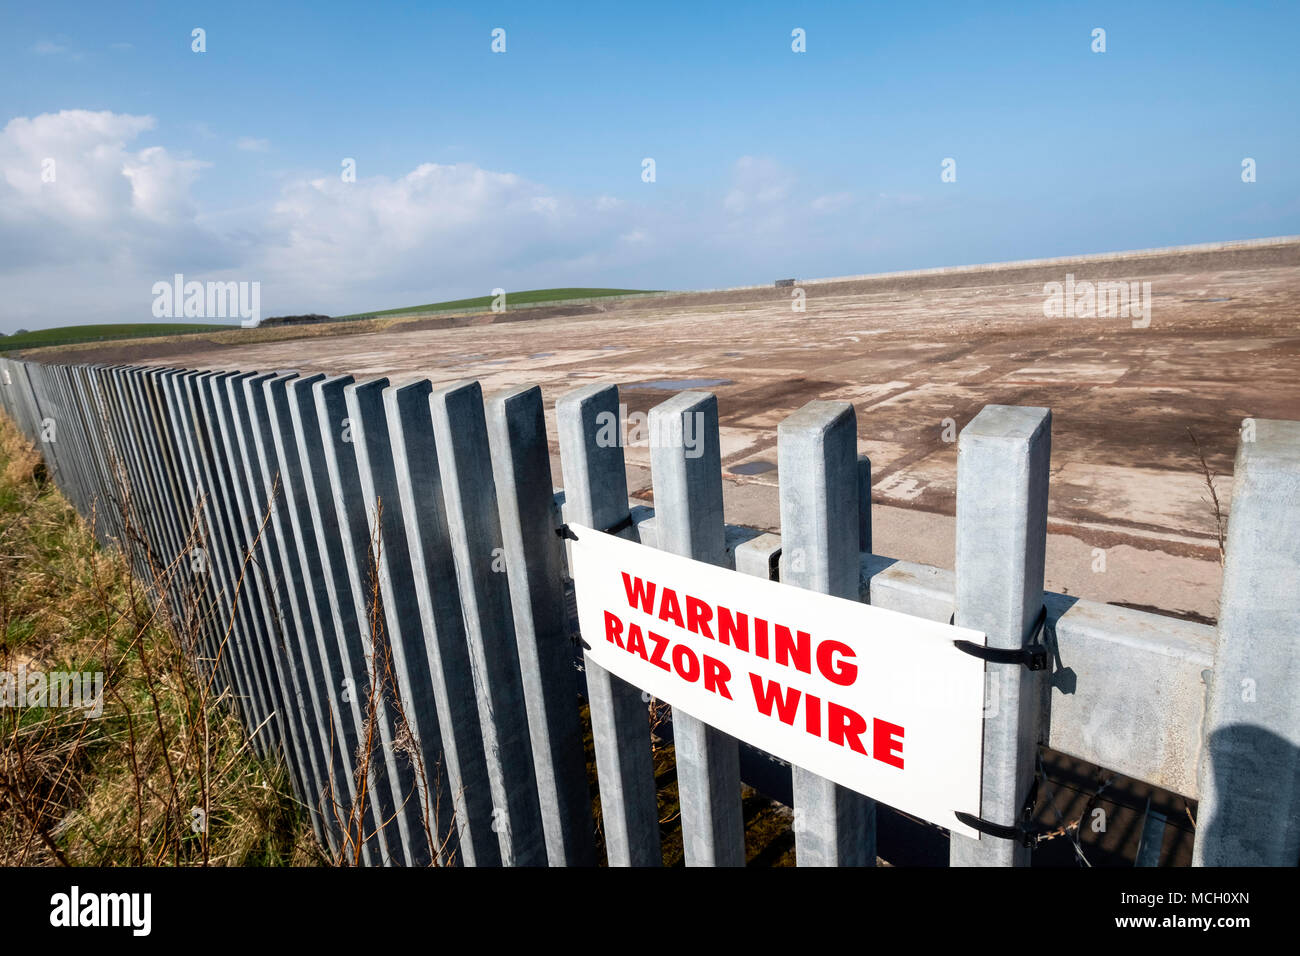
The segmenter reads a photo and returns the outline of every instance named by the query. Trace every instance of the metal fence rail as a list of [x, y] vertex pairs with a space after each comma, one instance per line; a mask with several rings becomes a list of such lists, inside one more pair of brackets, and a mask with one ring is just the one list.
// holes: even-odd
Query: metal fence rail
[[[1045, 607], [1050, 671], [987, 663], [981, 817], [1008, 826], [1020, 819], [1041, 745], [1201, 802], [1193, 857], [1196, 864], [1295, 865], [1300, 861], [1300, 423], [1246, 420], [1238, 455], [1218, 628], [1043, 591], [1052, 414], [1044, 409], [989, 405], [960, 433], [955, 570], [932, 568], [871, 554], [870, 463], [857, 454], [858, 424], [850, 403], [813, 401], [779, 424], [781, 536], [724, 523], [716, 397], [685, 391], [650, 411], [655, 510], [629, 504], [623, 450], [606, 425], [620, 413], [617, 386], [591, 385], [561, 396], [556, 407], [564, 492], [554, 491], [541, 390], [529, 386], [484, 397], [476, 381], [445, 387], [283, 372], [219, 372], [153, 367], [38, 364], [0, 357], [0, 398], [9, 417], [40, 447], [52, 478], [105, 545], [119, 548], [185, 637], [197, 672], [227, 694], [259, 752], [283, 759], [320, 841], [340, 857], [369, 865], [594, 865], [598, 848], [580, 717], [580, 693], [590, 707], [605, 854], [610, 865], [660, 865], [662, 855], [648, 707], [642, 691], [583, 658], [569, 615], [562, 520], [602, 529], [694, 560], [985, 632], [991, 647], [1018, 649], [1032, 637]], [[740, 782], [747, 746], [680, 710], [672, 720], [686, 864], [743, 866], [746, 853]], [[797, 767], [793, 768], [796, 854], [800, 865], [873, 865], [876, 860], [876, 802]], [[952, 837], [952, 865], [1028, 865], [1032, 852], [1012, 839]], [[1157, 863], [1164, 818], [1150, 815], [1137, 863]]]

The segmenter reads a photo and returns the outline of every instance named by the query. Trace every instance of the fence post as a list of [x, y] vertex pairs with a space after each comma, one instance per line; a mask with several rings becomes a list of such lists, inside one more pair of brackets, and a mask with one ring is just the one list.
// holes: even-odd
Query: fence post
[[381, 700], [375, 715], [379, 739], [369, 732], [367, 706], [371, 681], [367, 652], [356, 617], [325, 450], [310, 380], [298, 378], [288, 382], [289, 411], [302, 472], [306, 522], [315, 536], [301, 543], [300, 551], [315, 550], [319, 564], [319, 577], [315, 589], [320, 618], [331, 621], [342, 673], [340, 703], [347, 711], [342, 737], [355, 764], [364, 768], [365, 792], [370, 801], [361, 825], [372, 833], [385, 866], [403, 861], [400, 834], [395, 837], [381, 821], [394, 821], [399, 805], [398, 781], [390, 778], [381, 750], [393, 739]]
[[[198, 497], [201, 481], [196, 477], [191, 452], [189, 419], [181, 409], [179, 382], [185, 371], [170, 369], [159, 375], [160, 396], [176, 473], [178, 519], [182, 532], [182, 545], [190, 548], [182, 564], [187, 599], [193, 608], [196, 643], [195, 654], [200, 663], [200, 670], [220, 695], [229, 694], [226, 700], [238, 711], [234, 670], [230, 656], [220, 651], [223, 629], [220, 623], [214, 577], [194, 561], [196, 551], [205, 539], [205, 516]], [[94, 441], [101, 460], [100, 473], [99, 512], [104, 515], [105, 534], [112, 535], [115, 526], [111, 516], [112, 495], [108, 485], [105, 422], [97, 389], [96, 370], [86, 369], [84, 384], [92, 400], [95, 419]]]
[[547, 858], [509, 588], [504, 566], [494, 567], [504, 552], [481, 388], [477, 381], [459, 383], [434, 391], [429, 399], [436, 439], [451, 541], [477, 694], [494, 803], [494, 823], [501, 839], [502, 858], [505, 865], [544, 865]]
[[[108, 465], [114, 499], [114, 508], [118, 521], [118, 545], [137, 577], [144, 577], [146, 570], [135, 541], [138, 516], [134, 507], [133, 484], [127, 461], [127, 449], [131, 446], [125, 430], [125, 418], [117, 388], [117, 374], [119, 367], [114, 366], [101, 369], [99, 384], [100, 395], [104, 404], [110, 455]], [[33, 399], [37, 417], [37, 441], [44, 411], [40, 404], [38, 394], [33, 386]], [[28, 374], [29, 382], [35, 374], [29, 367]]]
[[[260, 522], [274, 505], [265, 496], [252, 435], [246, 395], [246, 390], [272, 375], [253, 376], [229, 376], [224, 382], [226, 405], [230, 419], [227, 425], [233, 479], [242, 492], [241, 498], [247, 510], [244, 516], [245, 547], [265, 555], [265, 561], [254, 559], [255, 573], [264, 580], [265, 606], [272, 620], [277, 621], [282, 617], [282, 600], [279, 596], [279, 576], [270, 553], [274, 531], [269, 521], [263, 530]], [[297, 718], [286, 706], [288, 698], [286, 668], [272, 632], [263, 646], [273, 710], [270, 732], [279, 743], [286, 763], [294, 759], [294, 749], [298, 745], [289, 724]]]
[[[445, 863], [443, 850], [456, 851], [454, 800], [443, 802], [440, 790], [445, 734], [437, 708], [428, 657], [426, 627], [436, 627], [436, 623], [424, 621], [417, 598], [407, 533], [407, 518], [399, 492], [396, 466], [384, 396], [391, 390], [387, 378], [346, 385], [344, 391], [362, 496], [357, 506], [364, 510], [369, 527], [394, 674], [407, 730], [411, 735], [420, 822], [429, 836], [429, 852]], [[451, 840], [446, 848], [442, 847], [445, 833]]]
[[[214, 602], [216, 655], [227, 659], [232, 678], [231, 689], [250, 733], [259, 723], [253, 697], [255, 682], [251, 659], [244, 638], [250, 631], [245, 622], [246, 605], [237, 600], [227, 550], [219, 497], [212, 471], [208, 424], [198, 397], [203, 383], [213, 373], [191, 372], [176, 377], [173, 381], [178, 409], [184, 425], [195, 506], [201, 511], [203, 533], [200, 540], [198, 565], [208, 580]], [[311, 778], [307, 775], [299, 781], [303, 798], [309, 794]], [[319, 838], [324, 842], [319, 817], [313, 812], [312, 817]]]
[[[205, 381], [213, 372], [194, 372], [176, 379], [179, 405], [186, 420], [197, 504], [201, 505], [205, 517], [203, 538], [198, 546], [197, 564], [209, 579], [215, 601], [218, 646], [232, 665], [232, 690], [237, 693], [236, 700], [250, 732], [265, 718], [258, 715], [256, 695], [256, 675], [246, 637], [250, 630], [245, 621], [247, 605], [238, 599], [235, 587], [236, 576], [231, 571], [220, 498], [213, 473], [209, 425], [199, 397]], [[105, 395], [111, 405], [118, 405], [110, 390]], [[106, 382], [114, 376], [114, 370], [105, 370]]]
[[[988, 648], [1020, 649], [1028, 639], [1042, 609], [1051, 439], [1051, 412], [1045, 408], [987, 405], [960, 433], [958, 450], [955, 624], [985, 633]], [[1015, 826], [1034, 777], [1045, 672], [1031, 672], [1021, 664], [985, 664], [986, 714], [984, 722], [981, 818], [996, 825]], [[954, 834], [949, 845], [952, 866], [1028, 866], [1031, 852], [1016, 841], [985, 836], [978, 840]]]
[[1213, 674], [1210, 687], [1198, 784], [1200, 799], [1192, 863], [1199, 866], [1296, 866], [1300, 859], [1300, 655], [1300, 422], [1246, 419], [1236, 459]]
[[489, 440], [501, 522], [503, 555], [508, 579], [549, 863], [553, 866], [592, 866], [596, 863], [592, 811], [580, 721], [573, 643], [569, 635], [564, 589], [562, 543], [555, 531], [560, 522], [556, 512], [541, 390], [534, 385], [491, 394], [485, 400]]
[[[97, 456], [94, 469], [98, 499], [97, 508], [102, 543], [107, 547], [117, 535], [117, 521], [112, 504], [113, 498], [109, 484], [109, 462], [106, 411], [99, 387], [99, 366], [89, 366], [80, 370], [79, 378], [85, 391], [88, 415], [92, 422], [91, 439]], [[15, 378], [16, 398], [25, 406], [19, 379]], [[16, 374], [22, 373], [20, 368]]]
[[[851, 403], [812, 401], [778, 425], [778, 456], [782, 542], [780, 577], [784, 583], [855, 601], [860, 598], [860, 507], [856, 414]], [[797, 865], [803, 866], [873, 866], [876, 862], [875, 801], [795, 765], [793, 781]]]
[[[308, 388], [314, 402], [328, 476], [325, 486], [330, 488], [349, 590], [343, 597], [350, 600], [357, 631], [366, 653], [369, 679], [375, 690], [375, 719], [381, 736], [384, 765], [396, 804], [394, 817], [399, 837], [388, 836], [389, 848], [413, 846], [412, 827], [421, 825], [408, 803], [419, 798], [414, 763], [400, 751], [399, 704], [387, 664], [391, 653], [383, 623], [382, 598], [373, 592], [372, 550], [353, 432], [344, 391], [353, 381], [351, 375], [318, 379], [295, 386], [305, 395]], [[395, 862], [408, 862], [394, 854]]]
[[[57, 440], [57, 434], [62, 416], [56, 400], [50, 392], [45, 366], [33, 362], [29, 367], [29, 379], [36, 402], [39, 418], [35, 437], [35, 441], [43, 456], [50, 477], [62, 492], [68, 488], [67, 466]], [[53, 434], [47, 439], [46, 428], [47, 421], [53, 426]]]
[[242, 507], [245, 501], [233, 431], [224, 402], [226, 383], [249, 377], [242, 373], [217, 373], [203, 381], [198, 397], [208, 424], [208, 440], [212, 463], [213, 486], [220, 494], [219, 517], [227, 534], [236, 591], [246, 610], [246, 651], [256, 688], [256, 698], [260, 703], [260, 719], [274, 731], [276, 669], [272, 646], [276, 632], [275, 609], [267, 605], [265, 588], [259, 587], [262, 569], [249, 553], [250, 539]]
[[[83, 403], [88, 421], [88, 435], [95, 457], [92, 469], [93, 475], [97, 529], [101, 543], [107, 547], [115, 535], [117, 527], [112, 505], [113, 498], [109, 486], [108, 465], [109, 457], [105, 445], [107, 438], [104, 406], [99, 391], [97, 378], [99, 370], [97, 366], [84, 366], [76, 369], [76, 379], [83, 392]], [[21, 398], [21, 392], [15, 379], [16, 398]]]
[[[138, 497], [149, 577], [143, 584], [150, 589], [164, 575], [168, 556], [164, 553], [165, 531], [163, 525], [163, 511], [157, 493], [154, 469], [149, 454], [154, 434], [146, 414], [147, 408], [138, 386], [143, 370], [137, 367], [124, 369], [119, 375], [118, 386], [128, 414], [127, 425], [132, 444], [130, 461], [135, 473], [135, 493]], [[65, 428], [70, 424], [61, 400], [57, 406]], [[47, 368], [45, 372], [48, 378], [51, 370]], [[70, 469], [70, 463], [65, 463], [65, 468]]]
[[[184, 509], [178, 504], [181, 498], [177, 482], [177, 468], [171, 452], [169, 421], [162, 393], [162, 369], [152, 368], [141, 373], [138, 380], [138, 393], [143, 413], [148, 416], [148, 449], [156, 475], [159, 518], [164, 534], [161, 550], [166, 573], [171, 610], [180, 634], [186, 634], [187, 617], [191, 609], [188, 601], [190, 568], [186, 546], [185, 523], [181, 516]], [[268, 738], [276, 733], [273, 727], [269, 734], [257, 734], [253, 742], [260, 755], [265, 756], [274, 744]], [[194, 664], [198, 667], [197, 648], [190, 648], [194, 653]], [[195, 626], [194, 634], [201, 634], [201, 627]]]
[[270, 629], [265, 647], [272, 694], [276, 701], [276, 721], [286, 760], [302, 747], [298, 708], [288, 707], [292, 692], [288, 672], [289, 665], [281, 642], [277, 639], [288, 613], [288, 599], [284, 591], [286, 584], [280, 562], [273, 521], [268, 517], [276, 511], [276, 505], [270, 494], [271, 479], [264, 479], [254, 431], [261, 426], [252, 417], [249, 396], [254, 391], [261, 397], [261, 383], [276, 376], [272, 374], [227, 377], [224, 384], [230, 419], [232, 466], [236, 483], [242, 486], [246, 508], [245, 523], [246, 547], [260, 556], [253, 561], [265, 583], [264, 603], [268, 613]]
[[455, 810], [460, 857], [467, 866], [492, 866], [501, 864], [500, 840], [492, 831], [492, 796], [456, 573], [450, 542], [439, 457], [429, 405], [430, 382], [425, 380], [384, 390], [384, 397], [399, 503], [405, 520], [402, 532], [406, 544], [428, 662], [429, 681], [436, 704], [445, 775]]
[[[609, 673], [584, 655], [587, 690], [595, 749], [607, 859], [610, 866], [661, 866], [662, 862], [656, 785], [652, 763], [648, 706], [640, 689]], [[622, 423], [617, 386], [594, 384], [571, 391], [560, 397], [556, 405], [565, 493], [565, 518], [598, 530], [615, 527], [630, 516], [622, 442]], [[634, 527], [618, 533], [635, 541]]]
[[[313, 734], [307, 718], [307, 698], [302, 689], [300, 675], [304, 663], [278, 641], [268, 635], [268, 646], [284, 713], [282, 722], [288, 726], [286, 741], [292, 743], [291, 752], [298, 763], [303, 780], [302, 796], [312, 811], [313, 821], [317, 818], [316, 806], [322, 789], [313, 780], [319, 780], [319, 737]], [[275, 520], [283, 504], [283, 493], [275, 489], [280, 467], [275, 457], [273, 421], [269, 412], [270, 394], [266, 386], [277, 378], [295, 378], [296, 372], [270, 377], [244, 377], [238, 381], [244, 393], [251, 435], [245, 435], [245, 450], [255, 450], [256, 473], [260, 473], [261, 482], [253, 481], [251, 492], [254, 498], [264, 500], [273, 518], [267, 530], [274, 535]], [[277, 584], [282, 590], [290, 587], [284, 568], [272, 568]], [[273, 554], [269, 540], [263, 540], [261, 551], [270, 559]], [[287, 596], [281, 604], [287, 606]]]
[[212, 381], [229, 377], [229, 372], [198, 373], [176, 381], [182, 392], [182, 407], [190, 417], [194, 471], [202, 490], [208, 532], [197, 558], [199, 567], [206, 565], [208, 574], [217, 584], [218, 595], [223, 597], [221, 631], [234, 661], [242, 660], [243, 674], [241, 691], [252, 703], [253, 722], [250, 731], [269, 720], [276, 707], [264, 679], [263, 667], [257, 654], [258, 637], [254, 610], [241, 577], [245, 568], [241, 563], [240, 547], [231, 513], [233, 502], [228, 498], [225, 479], [227, 468], [217, 444], [224, 435], [208, 402], [208, 388]]
[[[290, 645], [290, 655], [297, 649], [306, 665], [304, 674], [315, 724], [308, 723], [320, 740], [329, 793], [331, 822], [343, 833], [341, 841], [349, 854], [360, 852], [368, 861], [380, 846], [365, 833], [364, 805], [359, 833], [353, 832], [358, 796], [355, 774], [357, 755], [356, 738], [350, 739], [340, 700], [343, 668], [331, 616], [319, 614], [317, 602], [324, 576], [320, 551], [305, 544], [312, 533], [304, 473], [309, 466], [299, 455], [298, 433], [292, 412], [298, 392], [324, 376], [286, 378], [270, 375], [249, 378], [267, 396], [266, 407], [271, 443], [264, 449], [279, 473], [279, 492], [276, 501], [268, 504], [269, 521], [263, 541], [270, 556], [270, 571], [278, 585], [280, 613], [277, 620], [285, 636], [298, 642]], [[345, 830], [338, 819], [340, 808], [345, 812], [348, 825]], [[411, 847], [405, 847], [407, 861], [413, 860]], [[385, 834], [384, 847], [391, 852]]]
[[260, 381], [263, 400], [257, 407], [258, 433], [255, 437], [270, 517], [263, 545], [278, 587], [278, 610], [265, 615], [263, 643], [269, 656], [268, 669], [287, 670], [293, 696], [288, 699], [302, 728], [302, 740], [308, 756], [307, 766], [315, 778], [308, 803], [322, 814], [335, 854], [343, 845], [343, 835], [335, 809], [338, 800], [334, 789], [344, 761], [330, 732], [331, 724], [321, 697], [328, 693], [327, 663], [311, 650], [315, 642], [308, 613], [302, 605], [306, 594], [304, 577], [293, 552], [291, 517], [292, 501], [289, 495], [291, 465], [282, 455], [284, 390], [291, 375], [270, 377], [239, 375], [231, 379], [236, 382]]
[[[717, 400], [711, 393], [684, 392], [652, 408], [648, 415], [658, 548], [712, 565], [726, 566], [725, 540]], [[672, 714], [685, 863], [689, 866], [744, 866], [746, 857], [740, 783], [738, 740], [675, 707]]]
[[59, 489], [79, 512], [82, 505], [82, 473], [78, 442], [76, 408], [64, 386], [64, 366], [44, 366], [45, 387], [54, 408], [53, 416], [57, 422], [50, 446], [59, 446], [56, 451], [60, 459], [60, 466], [63, 470], [63, 483]]

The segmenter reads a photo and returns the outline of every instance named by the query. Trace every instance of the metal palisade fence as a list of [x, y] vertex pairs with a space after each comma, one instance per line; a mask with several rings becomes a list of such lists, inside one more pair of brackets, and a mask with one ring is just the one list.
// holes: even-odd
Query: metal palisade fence
[[[105, 544], [119, 548], [193, 643], [192, 661], [238, 711], [258, 751], [283, 758], [320, 841], [343, 858], [370, 865], [593, 865], [599, 860], [580, 709], [586, 699], [595, 751], [604, 849], [609, 865], [660, 865], [662, 856], [647, 695], [585, 657], [571, 609], [563, 522], [599, 529], [694, 560], [984, 633], [991, 648], [1018, 652], [1042, 631], [1049, 667], [987, 662], [980, 819], [993, 827], [982, 839], [951, 836], [952, 865], [1028, 865], [1034, 834], [1026, 821], [1040, 745], [1199, 802], [1193, 859], [1196, 864], [1296, 865], [1300, 846], [1300, 423], [1247, 419], [1238, 451], [1218, 627], [1043, 591], [1052, 415], [1048, 409], [988, 405], [959, 436], [955, 570], [940, 569], [871, 554], [870, 463], [857, 454], [858, 426], [850, 403], [812, 401], [778, 426], [781, 536], [725, 524], [716, 397], [684, 391], [649, 413], [655, 509], [629, 504], [623, 446], [603, 426], [621, 414], [617, 386], [593, 385], [560, 396], [556, 408], [564, 491], [555, 491], [541, 390], [527, 387], [484, 396], [475, 381], [445, 387], [312, 375], [0, 361], [0, 391], [7, 414], [39, 445], [51, 476]], [[685, 859], [688, 866], [745, 864], [741, 742], [681, 711], [672, 720]], [[792, 770], [797, 862], [804, 866], [875, 864], [877, 806], [871, 799], [796, 766]], [[1159, 820], [1147, 819], [1138, 864], [1159, 860]]]

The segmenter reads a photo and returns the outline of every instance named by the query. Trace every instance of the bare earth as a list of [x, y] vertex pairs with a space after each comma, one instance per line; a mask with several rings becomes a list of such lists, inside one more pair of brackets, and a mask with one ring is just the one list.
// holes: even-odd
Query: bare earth
[[[792, 311], [790, 289], [757, 288], [409, 322], [375, 333], [227, 346], [193, 338], [67, 352], [70, 361], [163, 363], [189, 367], [321, 371], [405, 381], [427, 376], [435, 385], [476, 377], [486, 391], [526, 383], [539, 383], [550, 406], [563, 391], [593, 382], [617, 382], [630, 411], [645, 411], [681, 388], [708, 388], [720, 399], [727, 518], [730, 522], [778, 530], [776, 428], [781, 419], [812, 399], [850, 400], [857, 410], [861, 449], [873, 461], [874, 551], [889, 556], [952, 567], [957, 444], [943, 440], [947, 418], [960, 430], [985, 404], [1047, 406], [1054, 416], [1047, 586], [1052, 590], [1207, 620], [1216, 619], [1221, 570], [1215, 516], [1192, 434], [1205, 454], [1226, 513], [1239, 425], [1247, 417], [1300, 420], [1300, 240], [913, 274], [799, 282], [808, 299], [805, 313]], [[1068, 271], [1078, 280], [1151, 281], [1151, 326], [1135, 329], [1128, 318], [1044, 318], [1044, 282], [1064, 282]], [[628, 447], [629, 486], [638, 497], [653, 500], [645, 443]]]

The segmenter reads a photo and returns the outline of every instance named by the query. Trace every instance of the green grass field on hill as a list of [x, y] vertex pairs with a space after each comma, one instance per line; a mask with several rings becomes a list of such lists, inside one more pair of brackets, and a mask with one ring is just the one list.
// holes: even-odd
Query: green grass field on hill
[[139, 338], [200, 332], [227, 331], [240, 327], [231, 324], [176, 323], [149, 323], [78, 325], [31, 331], [0, 337], [0, 351], [34, 348], [105, 340]]
[[[507, 308], [520, 305], [537, 304], [575, 299], [610, 297], [628, 295], [645, 294], [661, 290], [642, 290], [603, 288], [553, 288], [505, 293]], [[488, 308], [494, 299], [492, 295], [376, 311], [358, 313], [336, 317], [344, 319], [431, 311]]]
[[[283, 326], [269, 320], [262, 330], [242, 330], [238, 324], [218, 324], [166, 322], [78, 325], [24, 332], [0, 337], [0, 352], [90, 343], [203, 333], [221, 333], [242, 332], [241, 341], [264, 341], [258, 333], [273, 332], [278, 338], [286, 335], [313, 336], [322, 328], [338, 328], [334, 323], [370, 319], [393, 319], [425, 313], [481, 310], [491, 307], [493, 296], [486, 296], [330, 317], [329, 322], [298, 326]], [[506, 305], [508, 309], [578, 299], [613, 297], [650, 294], [660, 290], [585, 288], [556, 288], [507, 292]]]

